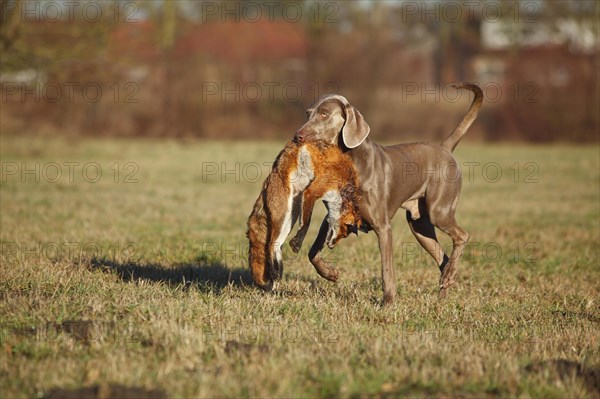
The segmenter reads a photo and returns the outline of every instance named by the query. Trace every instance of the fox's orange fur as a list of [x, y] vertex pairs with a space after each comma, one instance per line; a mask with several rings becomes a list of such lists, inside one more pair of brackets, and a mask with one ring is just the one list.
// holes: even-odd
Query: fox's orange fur
[[262, 191], [256, 201], [248, 221], [249, 255], [249, 262], [253, 278], [257, 285], [268, 290], [272, 285], [273, 281], [281, 277], [282, 271], [281, 248], [297, 217], [298, 200], [301, 200], [301, 228], [290, 244], [295, 252], [299, 250], [309, 225], [314, 203], [322, 197], [328, 209], [328, 218], [330, 229], [326, 243], [331, 247], [340, 239], [349, 235], [349, 225], [354, 229], [360, 226], [361, 221], [357, 206], [357, 196], [358, 180], [356, 171], [351, 159], [340, 150], [338, 146], [319, 141], [306, 143], [289, 142], [276, 158], [271, 172], [264, 182]]

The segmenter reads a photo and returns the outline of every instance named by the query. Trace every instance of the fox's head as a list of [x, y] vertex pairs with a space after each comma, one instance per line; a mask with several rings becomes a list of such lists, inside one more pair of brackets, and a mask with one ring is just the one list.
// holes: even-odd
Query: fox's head
[[338, 220], [332, 225], [330, 225], [330, 230], [326, 242], [329, 247], [333, 248], [338, 241], [346, 237], [352, 233], [358, 234], [358, 230], [362, 228], [362, 219], [358, 207], [358, 196], [356, 192], [356, 185], [348, 183], [340, 192], [342, 203], [341, 210]]
[[358, 234], [358, 230], [362, 228], [362, 220], [358, 212], [353, 207], [350, 207], [340, 215], [339, 222], [334, 228], [337, 228], [337, 234], [333, 231], [327, 244], [331, 249], [337, 242], [351, 234], [351, 233]]

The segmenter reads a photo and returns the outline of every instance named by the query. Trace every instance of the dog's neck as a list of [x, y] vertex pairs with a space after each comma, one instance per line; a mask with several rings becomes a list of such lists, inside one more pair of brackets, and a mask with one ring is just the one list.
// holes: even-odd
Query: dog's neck
[[352, 149], [347, 149], [348, 153], [352, 159], [359, 173], [361, 180], [365, 178], [364, 174], [373, 168], [375, 149], [377, 145], [368, 138], [366, 138], [360, 145]]

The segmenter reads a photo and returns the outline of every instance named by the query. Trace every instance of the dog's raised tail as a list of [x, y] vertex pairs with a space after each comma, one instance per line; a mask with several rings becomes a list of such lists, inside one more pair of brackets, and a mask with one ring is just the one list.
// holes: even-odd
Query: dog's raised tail
[[452, 152], [467, 131], [468, 129], [476, 118], [483, 101], [483, 93], [481, 89], [477, 84], [469, 83], [460, 83], [451, 85], [457, 89], [466, 89], [472, 91], [475, 95], [475, 96], [467, 113], [459, 124], [449, 136], [442, 142], [441, 146]]

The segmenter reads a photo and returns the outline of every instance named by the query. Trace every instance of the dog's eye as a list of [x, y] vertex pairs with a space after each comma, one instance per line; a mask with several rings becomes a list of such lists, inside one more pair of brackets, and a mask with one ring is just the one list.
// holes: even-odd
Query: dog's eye
[[327, 118], [328, 114], [325, 112], [321, 112], [320, 115], [321, 118], [323, 119]]

